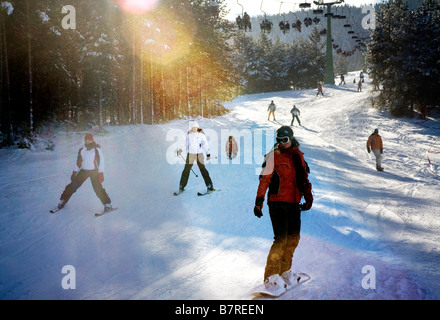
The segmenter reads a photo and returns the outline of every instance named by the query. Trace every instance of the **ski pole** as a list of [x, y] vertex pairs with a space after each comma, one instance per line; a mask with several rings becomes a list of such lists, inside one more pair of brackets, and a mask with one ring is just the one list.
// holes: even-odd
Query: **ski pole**
[[[191, 167], [191, 170], [194, 174], [197, 178], [198, 176]], [[182, 155], [180, 154], [178, 155], [186, 162]]]

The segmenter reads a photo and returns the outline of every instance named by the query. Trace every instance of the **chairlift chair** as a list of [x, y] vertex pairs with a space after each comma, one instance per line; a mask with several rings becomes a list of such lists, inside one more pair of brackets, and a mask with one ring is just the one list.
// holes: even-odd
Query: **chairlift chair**
[[283, 18], [279, 23], [279, 27], [280, 29], [283, 33], [284, 34], [290, 31], [290, 22], [285, 19], [285, 15], [283, 14], [281, 14], [281, 9], [283, 2], [280, 3], [279, 13], [282, 17]]
[[311, 4], [306, 2], [302, 3], [301, 4], [300, 2], [299, 7], [303, 9], [308, 8], [312, 7], [311, 6]]
[[260, 10], [260, 11], [264, 13], [264, 20], [260, 22], [260, 27], [261, 31], [265, 32], [270, 33], [272, 28], [273, 24], [271, 21], [266, 18], [266, 12], [264, 12], [262, 8], [263, 6], [263, 0], [261, 1]]

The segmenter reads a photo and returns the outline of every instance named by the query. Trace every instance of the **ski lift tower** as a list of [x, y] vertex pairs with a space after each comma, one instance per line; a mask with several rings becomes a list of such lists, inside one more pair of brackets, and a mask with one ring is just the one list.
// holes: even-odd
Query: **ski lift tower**
[[327, 6], [327, 14], [325, 15], [327, 18], [327, 32], [326, 55], [326, 60], [324, 84], [334, 84], [334, 69], [333, 64], [332, 41], [332, 32], [331, 27], [332, 19], [331, 6], [338, 4], [344, 3], [344, 0], [340, 0], [326, 3], [324, 0], [318, 0], [313, 3], [318, 6]]

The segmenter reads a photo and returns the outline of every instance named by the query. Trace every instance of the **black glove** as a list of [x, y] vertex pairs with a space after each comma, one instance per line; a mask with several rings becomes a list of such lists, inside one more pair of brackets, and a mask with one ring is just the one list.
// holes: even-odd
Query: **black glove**
[[207, 160], [210, 160], [210, 156], [211, 158], [210, 154], [207, 154]]
[[371, 151], [371, 150], [368, 146], [367, 149], [368, 153], [372, 152]]
[[300, 205], [300, 210], [302, 211], [306, 211], [311, 209], [313, 201], [312, 189], [312, 185], [310, 182], [305, 184], [303, 194], [305, 201], [305, 203], [301, 204]]
[[383, 149], [382, 150], [381, 148], [380, 153], [383, 154]]
[[261, 218], [263, 215], [262, 210], [263, 206], [264, 198], [256, 198], [254, 209], [254, 215], [259, 218]]
[[302, 211], [306, 211], [311, 209], [313, 201], [307, 200], [306, 201], [306, 202], [302, 204], [300, 204], [300, 210]]

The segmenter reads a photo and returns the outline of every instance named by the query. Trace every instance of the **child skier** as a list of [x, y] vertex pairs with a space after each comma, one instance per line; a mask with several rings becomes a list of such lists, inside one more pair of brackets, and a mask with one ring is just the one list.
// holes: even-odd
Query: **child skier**
[[64, 191], [60, 197], [60, 201], [57, 207], [58, 210], [62, 209], [77, 190], [88, 178], [90, 178], [94, 191], [104, 206], [104, 213], [112, 209], [111, 201], [106, 191], [103, 187], [102, 184], [104, 180], [104, 170], [105, 166], [104, 157], [100, 145], [95, 142], [92, 134], [89, 133], [85, 135], [85, 145], [79, 149], [77, 156], [77, 161], [71, 176], [71, 183], [66, 186]]

